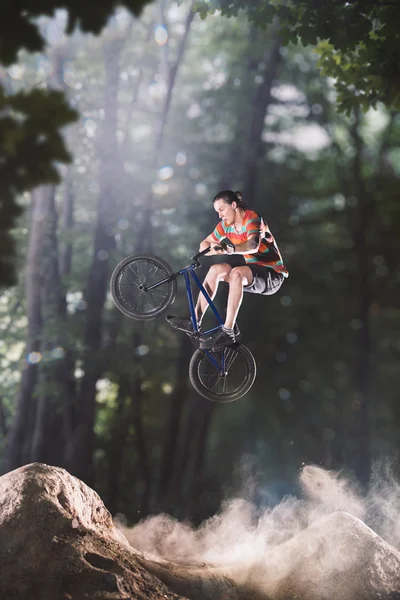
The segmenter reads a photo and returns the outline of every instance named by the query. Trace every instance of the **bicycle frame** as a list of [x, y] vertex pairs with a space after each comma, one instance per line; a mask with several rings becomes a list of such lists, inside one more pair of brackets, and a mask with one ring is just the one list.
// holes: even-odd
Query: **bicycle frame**
[[[191, 287], [190, 276], [191, 275], [200, 291], [206, 299], [208, 304], [216, 317], [219, 324], [218, 326], [204, 332], [203, 335], [207, 335], [222, 327], [224, 322], [219, 313], [214, 303], [206, 290], [195, 273], [194, 270], [200, 266], [199, 257], [208, 253], [210, 249], [206, 249], [193, 257], [194, 262], [192, 264], [148, 287], [145, 287], [146, 291], [153, 289], [161, 285], [169, 282], [177, 278], [182, 275], [184, 276], [186, 289], [192, 322], [194, 327], [194, 333], [199, 334], [198, 324], [195, 312], [195, 308], [192, 289]], [[225, 372], [225, 357], [223, 352], [221, 363], [218, 362], [213, 353], [208, 350], [202, 350], [208, 358], [222, 373]]]

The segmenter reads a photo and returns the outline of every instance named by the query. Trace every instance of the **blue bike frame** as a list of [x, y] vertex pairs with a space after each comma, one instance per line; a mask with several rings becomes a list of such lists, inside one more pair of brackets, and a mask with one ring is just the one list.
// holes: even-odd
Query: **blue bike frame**
[[[209, 248], [193, 257], [195, 262], [177, 272], [172, 274], [168, 277], [146, 288], [148, 291], [177, 278], [180, 274], [184, 276], [185, 282], [191, 317], [195, 333], [199, 333], [198, 325], [196, 317], [193, 297], [190, 280], [190, 275], [192, 276], [200, 291], [203, 294], [217, 319], [220, 325], [205, 332], [203, 335], [207, 335], [220, 328], [223, 326], [223, 321], [218, 311], [211, 298], [195, 273], [194, 270], [200, 266], [199, 257], [207, 253]], [[225, 373], [225, 356], [223, 352], [221, 363], [218, 362], [212, 352], [205, 349], [203, 351], [208, 358], [214, 365], [218, 369]]]
[[[192, 276], [200, 291], [206, 299], [211, 309], [219, 322], [218, 326], [204, 332], [203, 335], [207, 335], [220, 328], [223, 326], [223, 321], [216, 307], [211, 298], [197, 276], [194, 271], [197, 265], [193, 264], [179, 271], [179, 274], [184, 276], [191, 317], [195, 333], [199, 332], [194, 303], [190, 279], [190, 275]], [[215, 367], [223, 372], [225, 371], [225, 356], [223, 352], [222, 356], [221, 365], [209, 350], [203, 350], [209, 360], [213, 363]]]

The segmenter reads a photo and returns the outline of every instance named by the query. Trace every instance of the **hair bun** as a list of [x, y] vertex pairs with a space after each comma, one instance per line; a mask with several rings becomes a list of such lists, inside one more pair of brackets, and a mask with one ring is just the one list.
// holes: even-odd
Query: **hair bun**
[[243, 196], [241, 191], [235, 191], [235, 193], [241, 203], [243, 200]]

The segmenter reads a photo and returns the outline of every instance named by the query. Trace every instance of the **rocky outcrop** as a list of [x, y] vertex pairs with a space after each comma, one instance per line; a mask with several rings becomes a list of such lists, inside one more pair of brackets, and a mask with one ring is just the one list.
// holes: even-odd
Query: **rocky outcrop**
[[114, 527], [111, 516], [97, 494], [83, 483], [62, 469], [35, 463], [8, 473], [0, 478], [0, 599], [20, 600], [132, 600], [184, 600], [149, 572], [137, 561], [137, 554], [130, 546], [122, 534]]

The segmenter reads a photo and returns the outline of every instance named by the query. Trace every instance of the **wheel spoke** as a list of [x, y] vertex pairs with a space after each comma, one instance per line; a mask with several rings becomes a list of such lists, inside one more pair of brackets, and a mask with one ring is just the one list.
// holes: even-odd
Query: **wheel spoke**
[[[197, 373], [199, 381], [208, 392], [214, 394], [221, 399], [230, 397], [243, 388], [248, 376], [248, 364], [245, 356], [235, 347], [228, 347], [218, 350], [203, 352], [202, 357], [198, 364]], [[224, 363], [224, 372], [222, 375], [222, 363]]]
[[134, 267], [137, 265], [133, 264], [130, 264], [128, 269], [124, 272], [123, 271], [123, 275], [126, 274], [129, 276], [132, 275], [135, 277], [136, 277], [136, 281], [133, 279], [129, 280], [131, 281], [139, 286], [140, 284], [140, 276], [138, 272], [137, 273]]
[[153, 303], [153, 307], [156, 308], [157, 308], [158, 305], [157, 304], [155, 301], [154, 296], [151, 292], [147, 292], [147, 296]]
[[167, 300], [170, 294], [171, 284], [168, 283], [148, 291], [141, 289], [142, 286], [150, 286], [156, 284], [168, 275], [163, 269], [147, 260], [137, 260], [129, 264], [120, 274], [117, 285], [119, 296], [128, 307], [142, 314], [150, 314], [157, 311]]
[[[234, 349], [228, 349], [228, 351], [226, 357], [225, 370], [228, 372], [235, 361], [239, 355], [239, 353]], [[229, 353], [230, 351], [230, 355], [229, 357]]]
[[156, 288], [152, 289], [154, 290], [149, 290], [148, 293], [153, 295], [156, 299], [164, 300], [167, 296], [168, 294], [168, 290], [167, 290], [164, 292], [161, 291], [163, 290], [159, 290]]
[[217, 389], [218, 387], [218, 386], [221, 380], [221, 377], [217, 376], [217, 378], [215, 383], [210, 389], [209, 387], [210, 391], [214, 391], [216, 387]]
[[159, 270], [157, 266], [155, 265], [153, 265], [151, 270], [149, 271], [147, 275], [143, 276], [145, 277], [143, 283], [141, 283], [145, 286], [147, 283], [147, 282], [152, 276], [155, 273]]
[[218, 379], [220, 373], [216, 372], [208, 375], [202, 375], [201, 379], [203, 382], [205, 384], [209, 382], [214, 378], [217, 377]]
[[140, 289], [136, 287], [136, 293], [130, 288], [128, 288], [129, 294], [125, 294], [124, 291], [125, 286], [119, 286], [119, 291], [122, 298], [126, 301], [128, 305], [130, 305], [134, 304], [135, 299], [139, 297], [141, 293]]

